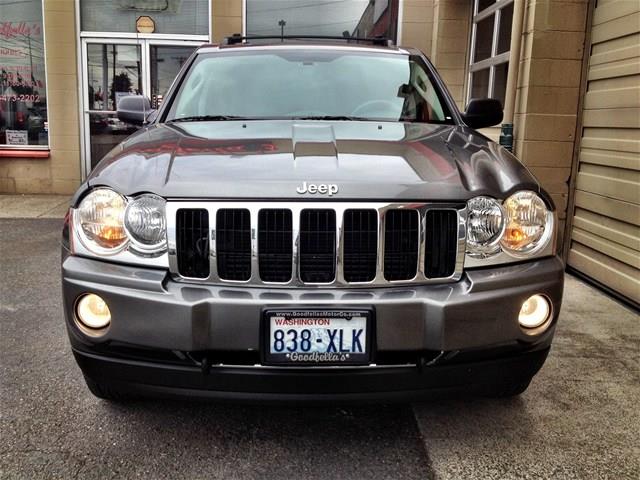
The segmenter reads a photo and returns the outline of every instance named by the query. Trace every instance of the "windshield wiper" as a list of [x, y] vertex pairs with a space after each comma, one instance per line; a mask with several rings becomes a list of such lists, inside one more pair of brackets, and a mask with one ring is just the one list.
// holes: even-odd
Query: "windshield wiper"
[[195, 116], [190, 116], [175, 118], [168, 121], [168, 123], [179, 122], [187, 122], [210, 121], [216, 121], [239, 120], [245, 120], [249, 118], [245, 117], [225, 115], [197, 115]]
[[301, 116], [291, 117], [292, 119], [299, 120], [316, 120], [323, 121], [321, 120], [330, 121], [332, 120], [337, 121], [366, 121], [370, 120], [364, 117], [360, 117], [341, 115], [332, 116], [330, 115], [326, 115], [322, 116]]

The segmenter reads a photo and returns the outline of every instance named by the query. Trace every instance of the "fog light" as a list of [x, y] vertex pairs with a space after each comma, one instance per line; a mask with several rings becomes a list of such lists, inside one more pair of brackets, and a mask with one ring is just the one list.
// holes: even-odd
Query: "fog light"
[[92, 330], [100, 330], [105, 328], [111, 323], [111, 316], [110, 311], [105, 301], [100, 296], [93, 294], [86, 294], [77, 302], [76, 311], [77, 318], [82, 325]]
[[551, 311], [551, 307], [547, 298], [542, 295], [537, 294], [528, 298], [522, 305], [519, 315], [519, 322], [522, 327], [526, 329], [535, 329], [541, 326], [549, 319]]

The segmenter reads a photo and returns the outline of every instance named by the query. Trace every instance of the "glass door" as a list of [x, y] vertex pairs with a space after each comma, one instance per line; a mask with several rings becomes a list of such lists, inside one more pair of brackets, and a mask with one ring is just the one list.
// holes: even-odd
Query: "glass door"
[[131, 39], [87, 39], [83, 40], [83, 76], [84, 90], [83, 94], [84, 158], [85, 171], [87, 175], [110, 150], [140, 127], [122, 122], [117, 117], [116, 109], [119, 100], [126, 95], [147, 95], [151, 100], [154, 108], [159, 107], [171, 84], [182, 66], [200, 42], [172, 42], [167, 40]]
[[174, 79], [184, 63], [194, 51], [196, 47], [192, 45], [177, 45], [150, 43], [149, 48], [150, 86], [150, 97], [153, 108], [158, 108], [161, 104]]

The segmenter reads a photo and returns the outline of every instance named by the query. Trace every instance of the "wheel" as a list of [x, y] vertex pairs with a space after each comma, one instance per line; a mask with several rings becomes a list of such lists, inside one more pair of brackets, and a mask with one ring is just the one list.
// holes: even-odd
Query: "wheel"
[[531, 381], [531, 377], [523, 380], [515, 381], [512, 383], [504, 385], [498, 388], [493, 392], [487, 395], [488, 397], [493, 398], [508, 398], [517, 396], [525, 392]]
[[84, 378], [87, 386], [91, 393], [98, 398], [113, 402], [125, 402], [135, 399], [133, 395], [121, 391], [114, 388], [108, 384], [98, 382], [86, 376]]

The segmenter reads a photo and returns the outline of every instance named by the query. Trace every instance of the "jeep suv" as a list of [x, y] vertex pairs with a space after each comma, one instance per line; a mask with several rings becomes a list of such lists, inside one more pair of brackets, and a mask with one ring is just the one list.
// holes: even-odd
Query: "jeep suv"
[[407, 401], [441, 391], [503, 396], [522, 393], [545, 360], [552, 341], [563, 289], [563, 264], [556, 254], [557, 219], [553, 201], [531, 174], [512, 154], [473, 129], [501, 123], [503, 109], [496, 99], [472, 100], [461, 114], [430, 61], [419, 50], [370, 41], [278, 39], [269, 45], [233, 36], [225, 45], [202, 45], [185, 64], [157, 112], [141, 97], [124, 97], [118, 106], [120, 120], [145, 125], [106, 155], [74, 196], [64, 226], [62, 266], [64, 309], [72, 349], [90, 390], [100, 398], [123, 399], [138, 395], [179, 396], [258, 401]]

